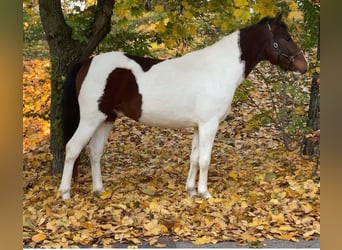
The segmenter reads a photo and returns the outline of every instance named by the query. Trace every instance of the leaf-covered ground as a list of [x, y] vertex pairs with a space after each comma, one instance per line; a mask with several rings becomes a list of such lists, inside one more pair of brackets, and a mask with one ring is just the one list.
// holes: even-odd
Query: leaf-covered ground
[[[209, 174], [208, 186], [213, 198], [207, 200], [197, 197], [189, 198], [185, 191], [185, 183], [188, 170], [192, 133], [191, 129], [173, 130], [148, 127], [126, 119], [121, 119], [116, 122], [103, 156], [102, 165], [103, 178], [106, 192], [98, 196], [91, 195], [91, 180], [90, 167], [86, 158], [82, 160], [78, 182], [72, 184], [72, 200], [62, 201], [58, 190], [61, 175], [51, 176], [49, 172], [51, 156], [49, 152], [49, 122], [46, 120], [49, 108], [49, 87], [48, 62], [44, 60], [24, 61], [23, 126], [23, 152], [24, 156], [23, 171], [23, 244], [28, 247], [44, 247], [57, 248], [74, 246], [109, 247], [116, 242], [129, 242], [134, 246], [138, 246], [147, 241], [155, 247], [164, 247], [156, 240], [162, 235], [170, 236], [175, 240], [189, 240], [196, 244], [214, 243], [222, 241], [233, 241], [251, 246], [257, 246], [265, 239], [278, 239], [296, 241], [303, 239], [309, 240], [320, 236], [320, 191], [319, 170], [317, 176], [311, 176], [315, 163], [303, 160], [296, 152], [288, 152], [283, 149], [279, 131], [271, 124], [264, 126], [251, 126], [251, 118], [259, 111], [246, 103], [235, 104], [227, 120], [221, 123], [216, 137]], [[263, 103], [263, 86], [251, 76], [252, 81], [260, 91], [250, 94], [257, 95], [255, 99]]]

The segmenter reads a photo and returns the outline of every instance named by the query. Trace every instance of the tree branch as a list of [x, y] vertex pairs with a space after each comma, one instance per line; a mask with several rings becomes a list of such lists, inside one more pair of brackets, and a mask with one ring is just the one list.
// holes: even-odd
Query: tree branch
[[[57, 48], [63, 44], [67, 44], [69, 48], [63, 48], [63, 53], [53, 56], [62, 57], [67, 57], [69, 56], [76, 57], [71, 59], [71, 61], [77, 61], [88, 58], [103, 39], [109, 32], [111, 28], [111, 18], [113, 11], [115, 0], [98, 0], [94, 16], [94, 21], [89, 30], [88, 41], [82, 42], [72, 39], [72, 29], [65, 21], [61, 6], [61, 0], [39, 0], [39, 4], [40, 14], [48, 43], [51, 49], [49, 50], [55, 52], [62, 51]], [[74, 54], [76, 50], [78, 53]]]
[[62, 10], [61, 5], [61, 0], [39, 0], [39, 9], [43, 27], [46, 35], [47, 40], [50, 44], [56, 37], [61, 37], [66, 40], [72, 41], [72, 29], [66, 24]]
[[82, 51], [83, 51], [81, 60], [82, 59], [84, 59], [90, 56], [97, 46], [104, 38], [110, 31], [111, 27], [111, 17], [113, 13], [114, 3], [115, 5], [115, 0], [98, 0], [95, 12], [95, 15], [93, 24], [92, 24], [90, 32], [88, 36], [88, 41], [83, 47]]

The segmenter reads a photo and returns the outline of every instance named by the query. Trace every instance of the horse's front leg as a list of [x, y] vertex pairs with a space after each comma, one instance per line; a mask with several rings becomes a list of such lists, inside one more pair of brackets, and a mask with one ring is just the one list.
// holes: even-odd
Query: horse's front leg
[[104, 192], [100, 166], [100, 162], [103, 152], [104, 146], [108, 138], [113, 126], [113, 122], [105, 122], [100, 125], [99, 126], [92, 137], [89, 143], [90, 157], [91, 167], [93, 182], [93, 193], [98, 194]]
[[186, 189], [190, 196], [194, 196], [197, 195], [196, 186], [196, 178], [198, 170], [199, 152], [199, 134], [197, 126], [194, 130], [193, 138], [192, 143], [192, 149], [190, 159], [190, 167], [187, 179], [186, 185]]
[[218, 127], [218, 121], [214, 120], [199, 126], [199, 167], [200, 171], [198, 185], [198, 194], [205, 198], [210, 198], [212, 197], [209, 192], [207, 187], [208, 171], [210, 164], [211, 156], [211, 152], [215, 137]]

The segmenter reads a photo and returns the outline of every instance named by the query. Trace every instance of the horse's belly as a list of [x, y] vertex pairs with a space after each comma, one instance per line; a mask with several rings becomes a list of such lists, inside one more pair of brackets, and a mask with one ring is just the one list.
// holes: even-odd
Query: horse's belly
[[178, 128], [193, 127], [197, 126], [198, 122], [195, 116], [190, 113], [191, 107], [184, 107], [180, 108], [178, 104], [173, 107], [171, 107], [169, 103], [155, 103], [155, 106], [151, 103], [147, 103], [143, 101], [142, 109], [142, 113], [139, 121], [145, 124], [150, 125], [169, 128]]

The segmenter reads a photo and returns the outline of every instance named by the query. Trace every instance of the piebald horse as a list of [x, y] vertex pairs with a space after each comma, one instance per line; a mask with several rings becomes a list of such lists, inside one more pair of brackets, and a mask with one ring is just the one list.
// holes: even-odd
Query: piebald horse
[[[66, 146], [66, 153], [63, 174], [59, 190], [64, 200], [70, 198], [70, 191], [73, 167], [82, 149], [89, 143], [90, 158], [93, 183], [93, 192], [100, 193], [104, 191], [100, 167], [100, 161], [104, 146], [112, 129], [115, 119], [124, 115], [138, 122], [154, 126], [173, 128], [194, 128], [190, 161], [190, 168], [186, 183], [186, 189], [190, 196], [199, 195], [205, 198], [211, 197], [207, 187], [208, 170], [210, 163], [212, 146], [220, 121], [224, 120], [230, 109], [235, 90], [260, 61], [267, 60], [283, 69], [303, 73], [307, 72], [308, 64], [302, 51], [291, 38], [286, 25], [279, 14], [275, 17], [265, 17], [256, 24], [243, 28], [232, 33], [210, 46], [187, 54], [178, 58], [166, 60], [161, 60], [128, 55], [121, 52], [110, 52], [97, 55], [75, 65], [69, 74], [65, 84], [63, 102], [63, 127]], [[196, 176], [199, 171], [198, 185], [196, 189]]]

